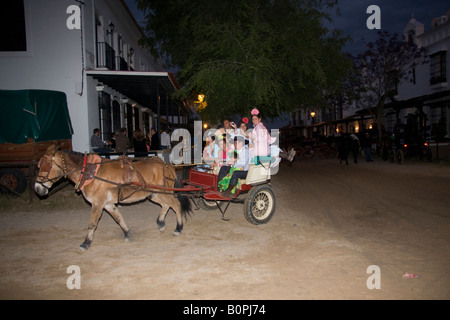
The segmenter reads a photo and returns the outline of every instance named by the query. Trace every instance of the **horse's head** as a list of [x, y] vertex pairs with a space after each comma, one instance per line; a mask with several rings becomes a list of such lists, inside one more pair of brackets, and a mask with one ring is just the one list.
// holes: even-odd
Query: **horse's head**
[[40, 196], [44, 196], [48, 194], [48, 191], [56, 181], [60, 179], [64, 174], [64, 169], [63, 171], [64, 164], [62, 163], [63, 159], [59, 156], [58, 158], [58, 153], [60, 149], [59, 145], [54, 144], [50, 146], [40, 160], [38, 164], [39, 170], [36, 179], [35, 185], [35, 189], [36, 193]]

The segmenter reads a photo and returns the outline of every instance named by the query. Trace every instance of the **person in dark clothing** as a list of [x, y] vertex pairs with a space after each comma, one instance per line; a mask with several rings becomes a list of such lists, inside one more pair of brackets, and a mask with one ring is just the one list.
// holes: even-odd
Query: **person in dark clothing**
[[101, 138], [100, 135], [100, 129], [96, 127], [93, 131], [93, 134], [91, 138], [91, 145], [92, 151], [98, 153], [102, 154], [106, 154], [105, 156], [106, 158], [110, 158], [111, 157], [107, 154], [112, 151], [111, 150], [109, 146], [113, 143], [109, 141], [104, 142]]
[[135, 157], [143, 157], [148, 155], [148, 153], [145, 138], [141, 131], [139, 130], [137, 131], [135, 131], [133, 138], [133, 143], [135, 155]]
[[159, 136], [155, 128], [153, 126], [151, 129], [151, 134], [150, 149], [153, 150], [160, 150], [161, 148], [159, 137]]
[[387, 161], [388, 159], [389, 153], [392, 147], [392, 144], [390, 138], [386, 132], [382, 135], [381, 141], [382, 157], [383, 161]]
[[353, 156], [354, 162], [355, 164], [358, 163], [357, 158], [358, 158], [358, 154], [360, 149], [360, 143], [358, 138], [355, 134], [351, 134], [350, 136], [351, 142], [351, 149]]
[[127, 130], [126, 128], [121, 128], [116, 138], [116, 144], [115, 149], [117, 153], [127, 153], [127, 149], [128, 149], [130, 144], [129, 141], [128, 137], [126, 136]]
[[366, 133], [365, 136], [363, 144], [364, 148], [365, 158], [366, 158], [366, 162], [371, 162], [373, 161], [371, 157], [371, 153], [372, 143], [371, 138], [369, 133]]
[[349, 143], [349, 139], [347, 134], [342, 134], [342, 135], [339, 142], [338, 152], [340, 161], [340, 165], [344, 159], [347, 166], [348, 165], [348, 161]]

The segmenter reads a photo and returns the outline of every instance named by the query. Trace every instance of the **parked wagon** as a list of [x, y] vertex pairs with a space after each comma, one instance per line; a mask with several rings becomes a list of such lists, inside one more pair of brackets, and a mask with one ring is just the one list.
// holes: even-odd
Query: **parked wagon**
[[20, 196], [26, 189], [27, 181], [30, 180], [30, 201], [32, 198], [33, 184], [37, 164], [49, 146], [58, 143], [63, 150], [72, 150], [72, 137], [73, 131], [68, 109], [66, 94], [62, 92], [50, 90], [0, 90], [0, 193], [13, 193]]

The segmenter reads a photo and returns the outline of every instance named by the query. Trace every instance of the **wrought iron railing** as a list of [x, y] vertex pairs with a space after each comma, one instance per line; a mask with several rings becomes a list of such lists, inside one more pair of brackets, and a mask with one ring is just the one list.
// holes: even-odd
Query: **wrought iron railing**
[[106, 68], [110, 70], [116, 70], [115, 52], [114, 50], [108, 43], [104, 42], [98, 42], [97, 45], [97, 67], [100, 68]]
[[116, 62], [117, 70], [122, 71], [128, 71], [128, 65], [126, 61], [120, 56], [116, 56]]

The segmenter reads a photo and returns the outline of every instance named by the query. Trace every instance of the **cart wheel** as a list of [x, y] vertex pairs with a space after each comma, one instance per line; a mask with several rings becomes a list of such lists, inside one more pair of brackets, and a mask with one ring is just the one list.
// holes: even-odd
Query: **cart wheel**
[[207, 210], [213, 210], [220, 209], [218, 208], [222, 205], [222, 201], [218, 201], [218, 204], [214, 201], [207, 200], [203, 198], [199, 198], [198, 204], [202, 209]]
[[248, 222], [256, 225], [263, 224], [267, 223], [272, 217], [275, 212], [276, 204], [276, 199], [271, 187], [268, 185], [260, 185], [262, 186], [253, 187], [250, 191], [245, 201], [244, 206], [244, 215]]
[[0, 170], [0, 193], [8, 193], [9, 191], [13, 191], [21, 195], [26, 189], [27, 183], [27, 179], [24, 173], [20, 169], [14, 168], [6, 169]]

